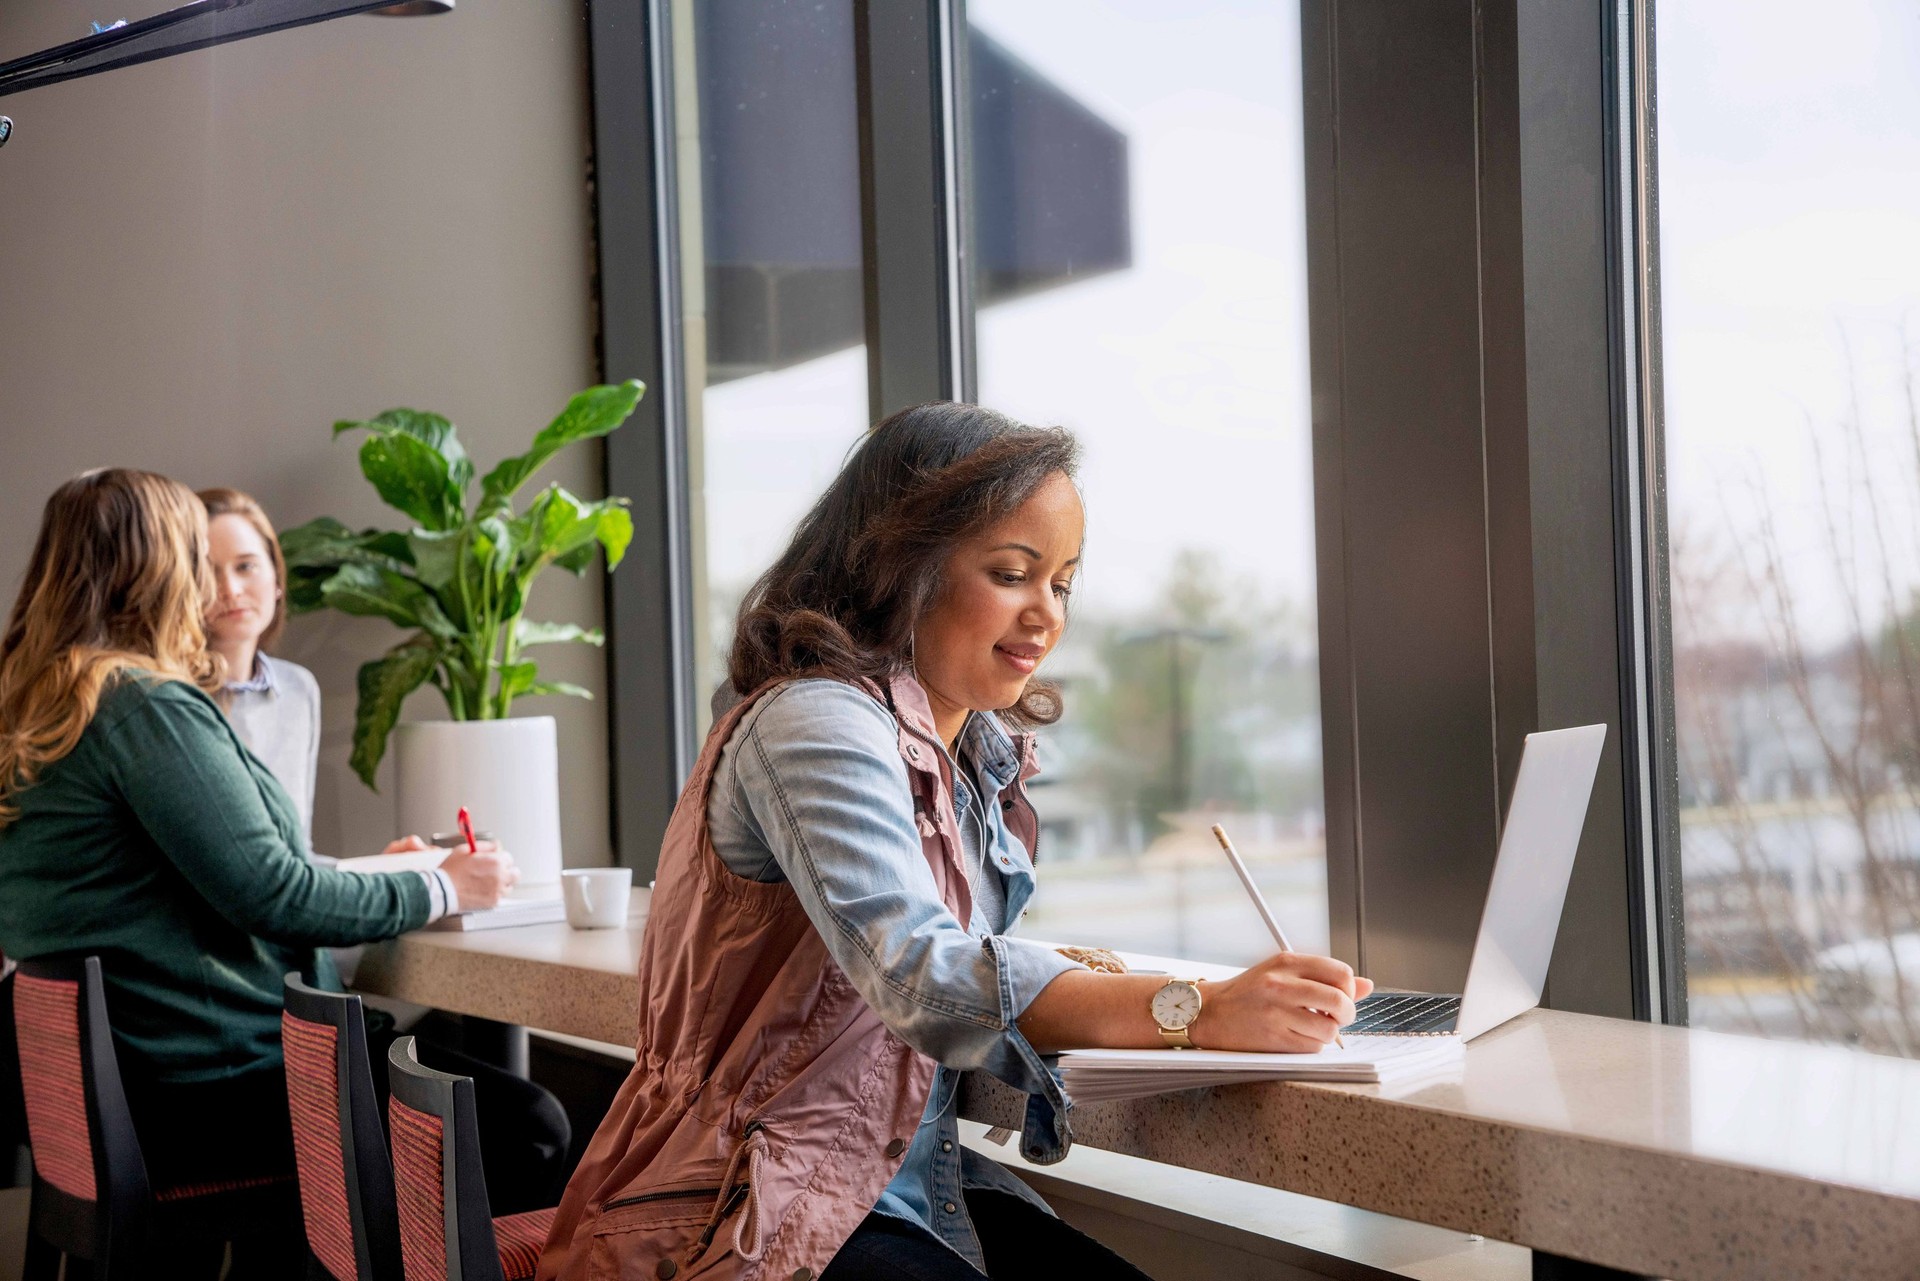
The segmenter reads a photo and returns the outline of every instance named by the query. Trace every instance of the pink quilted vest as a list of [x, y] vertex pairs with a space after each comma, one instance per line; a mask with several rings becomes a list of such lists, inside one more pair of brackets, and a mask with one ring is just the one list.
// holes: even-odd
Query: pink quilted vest
[[[641, 1013], [635, 1064], [566, 1190], [537, 1275], [543, 1281], [611, 1281], [615, 1278], [813, 1281], [863, 1219], [903, 1162], [927, 1103], [936, 1064], [891, 1033], [837, 967], [788, 884], [750, 882], [731, 873], [710, 845], [706, 818], [713, 771], [740, 718], [772, 685], [744, 699], [714, 726], [677, 804], [664, 839], [640, 962]], [[902, 677], [888, 691], [921, 822], [922, 848], [946, 906], [963, 922], [971, 908], [951, 790], [925, 695], [916, 681]], [[1038, 823], [1019, 783], [1005, 818], [1014, 834], [1033, 849]], [[1021, 738], [1022, 782], [1034, 773], [1032, 740]]]

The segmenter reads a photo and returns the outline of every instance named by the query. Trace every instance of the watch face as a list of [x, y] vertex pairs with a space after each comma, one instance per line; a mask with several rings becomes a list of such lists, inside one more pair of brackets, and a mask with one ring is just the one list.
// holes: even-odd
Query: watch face
[[1201, 1000], [1198, 990], [1193, 984], [1183, 981], [1173, 981], [1164, 986], [1155, 993], [1151, 1001], [1151, 1012], [1160, 1028], [1181, 1029], [1191, 1024], [1200, 1012]]

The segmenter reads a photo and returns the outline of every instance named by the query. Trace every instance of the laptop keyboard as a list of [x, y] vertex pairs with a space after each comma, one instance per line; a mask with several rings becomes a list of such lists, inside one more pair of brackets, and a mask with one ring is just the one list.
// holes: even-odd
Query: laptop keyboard
[[1341, 1030], [1346, 1034], [1395, 1035], [1446, 1035], [1456, 1031], [1461, 996], [1393, 993], [1378, 993], [1364, 999], [1356, 1005], [1356, 1020]]

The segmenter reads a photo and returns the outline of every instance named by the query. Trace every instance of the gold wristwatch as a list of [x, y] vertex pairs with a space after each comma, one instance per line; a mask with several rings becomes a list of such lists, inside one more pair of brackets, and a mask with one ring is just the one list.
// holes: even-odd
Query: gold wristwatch
[[1198, 982], [1173, 978], [1156, 991], [1150, 999], [1150, 1012], [1164, 1041], [1173, 1048], [1195, 1048], [1188, 1031], [1200, 1014], [1203, 1002]]

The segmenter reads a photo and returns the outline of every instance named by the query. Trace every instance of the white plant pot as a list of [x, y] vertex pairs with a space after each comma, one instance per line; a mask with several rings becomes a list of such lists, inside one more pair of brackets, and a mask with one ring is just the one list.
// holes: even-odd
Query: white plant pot
[[523, 888], [558, 884], [562, 867], [559, 813], [556, 723], [550, 716], [496, 720], [406, 722], [397, 726], [393, 735], [398, 831], [423, 835], [455, 831], [458, 808], [467, 806], [475, 829], [491, 832], [517, 863]]

